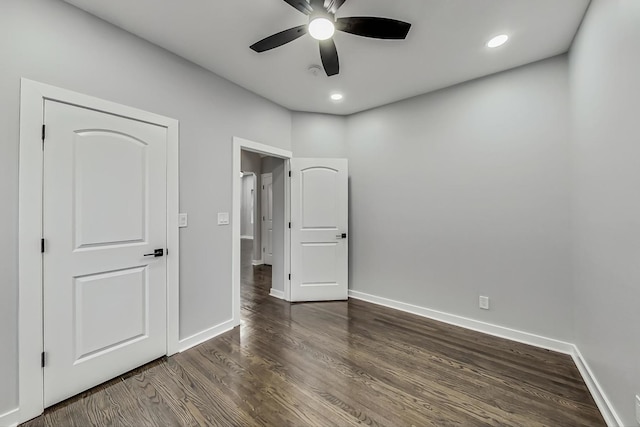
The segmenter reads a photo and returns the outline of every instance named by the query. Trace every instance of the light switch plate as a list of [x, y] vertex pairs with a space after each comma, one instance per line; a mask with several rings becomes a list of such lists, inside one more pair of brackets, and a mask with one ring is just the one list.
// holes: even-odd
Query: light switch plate
[[178, 221], [178, 225], [180, 228], [187, 227], [188, 225], [188, 215], [185, 213], [180, 213], [179, 216]]
[[229, 214], [228, 212], [224, 212], [222, 213], [218, 213], [218, 225], [228, 225], [229, 223]]

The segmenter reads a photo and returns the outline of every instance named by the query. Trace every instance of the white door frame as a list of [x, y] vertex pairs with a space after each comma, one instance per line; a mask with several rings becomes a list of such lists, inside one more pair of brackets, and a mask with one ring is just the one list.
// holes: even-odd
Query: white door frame
[[42, 256], [39, 243], [42, 237], [43, 195], [43, 159], [42, 138], [44, 102], [50, 100], [78, 106], [133, 119], [165, 127], [167, 131], [167, 247], [169, 251], [167, 261], [167, 356], [178, 352], [179, 292], [179, 251], [178, 218], [179, 203], [178, 146], [179, 134], [178, 121], [173, 119], [26, 79], [21, 79], [19, 201], [19, 251], [18, 354], [18, 408], [10, 413], [10, 419], [2, 419], [9, 424], [23, 422], [41, 414], [44, 410], [43, 391], [43, 372], [40, 355], [43, 351], [43, 323]]
[[[232, 191], [232, 273], [233, 295], [233, 319], [234, 325], [240, 325], [240, 316], [241, 300], [240, 285], [241, 279], [240, 274], [241, 258], [240, 241], [241, 181], [240, 177], [241, 167], [241, 151], [243, 150], [278, 158], [284, 159], [284, 173], [287, 178], [289, 171], [289, 161], [292, 157], [292, 152], [241, 138], [233, 136], [232, 175], [233, 186]], [[283, 271], [288, 272], [290, 268], [290, 232], [288, 225], [290, 218], [290, 181], [285, 178], [285, 183], [284, 236], [284, 262]], [[284, 294], [285, 300], [290, 300], [290, 284], [287, 274], [284, 274]]]

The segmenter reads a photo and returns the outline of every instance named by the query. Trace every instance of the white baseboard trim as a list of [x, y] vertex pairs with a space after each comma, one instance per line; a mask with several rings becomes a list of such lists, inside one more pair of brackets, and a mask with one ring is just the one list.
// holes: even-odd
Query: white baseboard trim
[[253, 236], [249, 236], [241, 235], [241, 239], [253, 240], [254, 238]]
[[616, 412], [593, 373], [577, 346], [574, 345], [571, 355], [594, 400], [604, 419], [609, 427], [620, 427], [624, 425], [622, 421]]
[[263, 259], [258, 259], [260, 260], [252, 260], [252, 265], [255, 266], [262, 265], [264, 264]]
[[[206, 330], [193, 335], [178, 342], [178, 352], [182, 352], [217, 336], [232, 329], [239, 324], [232, 319], [227, 321]], [[0, 415], [0, 427], [16, 427], [20, 423], [28, 421], [28, 419], [21, 419], [20, 408], [17, 408]]]
[[368, 294], [353, 290], [349, 290], [349, 297], [384, 306], [479, 332], [546, 349], [570, 355], [573, 359], [579, 371], [608, 426], [613, 427], [623, 426], [623, 424], [576, 345], [566, 342], [525, 332], [483, 322], [435, 310]]
[[284, 300], [285, 299], [283, 291], [272, 288], [270, 290], [270, 296], [280, 299]]
[[19, 416], [20, 408], [16, 408], [11, 410], [0, 415], [0, 427], [16, 427], [19, 422], [29, 421], [27, 420], [19, 420]]
[[186, 338], [179, 341], [178, 347], [178, 351], [181, 352], [200, 344], [213, 338], [232, 329], [239, 325], [231, 319], [220, 324]]
[[349, 297], [373, 303], [439, 321], [490, 335], [508, 339], [514, 341], [539, 347], [570, 355], [573, 353], [574, 346], [570, 343], [529, 333], [460, 316], [393, 300], [356, 291], [349, 290]]
[[[179, 341], [178, 346], [178, 351], [182, 352], [211, 339], [234, 328], [234, 327], [239, 325], [232, 319], [186, 338]], [[28, 421], [28, 420], [20, 420], [19, 407], [10, 411], [0, 415], [0, 427], [16, 427], [18, 423]]]

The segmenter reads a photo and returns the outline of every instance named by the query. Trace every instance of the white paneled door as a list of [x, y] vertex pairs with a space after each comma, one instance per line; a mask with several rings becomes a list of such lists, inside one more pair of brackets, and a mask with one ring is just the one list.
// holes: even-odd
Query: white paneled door
[[44, 348], [46, 359], [44, 371], [44, 402], [49, 406], [166, 354], [166, 202], [166, 166], [167, 128], [113, 115], [52, 101], [46, 101], [44, 111], [47, 135], [44, 150], [44, 205], [43, 228], [45, 238], [44, 265]]
[[273, 184], [272, 173], [261, 175], [262, 186], [261, 197], [262, 225], [262, 252], [264, 265], [272, 265], [273, 261]]
[[344, 300], [348, 298], [348, 166], [347, 159], [313, 159], [293, 158], [291, 162], [291, 301], [302, 301]]

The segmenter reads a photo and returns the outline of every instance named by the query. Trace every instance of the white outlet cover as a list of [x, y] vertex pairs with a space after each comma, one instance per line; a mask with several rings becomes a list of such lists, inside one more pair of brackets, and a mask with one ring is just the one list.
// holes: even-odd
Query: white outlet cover
[[228, 212], [224, 212], [222, 213], [218, 213], [218, 225], [228, 225], [229, 223], [229, 214]]
[[481, 309], [485, 309], [488, 310], [489, 308], [489, 298], [485, 296], [480, 296], [479, 299], [479, 306]]
[[187, 227], [188, 225], [188, 215], [185, 213], [180, 213], [178, 219], [178, 225], [180, 228]]

